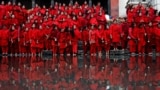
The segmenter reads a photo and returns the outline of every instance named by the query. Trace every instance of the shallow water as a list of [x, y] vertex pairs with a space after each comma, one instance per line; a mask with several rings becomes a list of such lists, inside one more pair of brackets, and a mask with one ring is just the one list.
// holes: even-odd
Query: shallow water
[[153, 57], [151, 56], [121, 56], [121, 59], [117, 56], [104, 56], [100, 57], [94, 56], [84, 56], [80, 55], [76, 57], [66, 56], [61, 56], [53, 57], [49, 56], [41, 57], [36, 56], [34, 57], [1, 57], [0, 60], [0, 90], [55, 90], [153, 90], [160, 89], [160, 56]]

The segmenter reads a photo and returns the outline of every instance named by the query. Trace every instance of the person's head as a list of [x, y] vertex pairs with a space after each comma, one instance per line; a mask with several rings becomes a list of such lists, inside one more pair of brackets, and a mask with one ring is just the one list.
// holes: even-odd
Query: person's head
[[32, 28], [35, 28], [36, 26], [34, 22], [32, 25]]
[[93, 25], [91, 25], [91, 29], [94, 29], [95, 26]]
[[13, 30], [15, 30], [15, 26], [13, 24], [11, 28]]
[[75, 25], [73, 25], [73, 29], [76, 29], [78, 27]]
[[101, 3], [99, 2], [98, 1], [97, 6], [101, 6]]
[[87, 1], [84, 1], [85, 6], [87, 3]]
[[100, 31], [102, 29], [102, 25], [99, 25], [98, 28]]
[[22, 7], [24, 10], [26, 8], [24, 4]]
[[44, 4], [43, 6], [44, 10], [46, 7]]
[[21, 6], [21, 4], [22, 3], [18, 2], [18, 6]]
[[12, 13], [11, 18], [15, 18], [15, 15], [13, 14]]
[[39, 6], [40, 5], [36, 4], [35, 7], [38, 8]]
[[1, 5], [4, 5], [5, 4], [3, 0], [1, 3]]
[[39, 30], [42, 30], [42, 25], [40, 25], [39, 28]]
[[142, 16], [142, 12], [139, 12], [138, 15], [141, 16]]
[[148, 22], [150, 23], [147, 25], [152, 26], [152, 22]]
[[11, 5], [11, 2], [9, 0], [8, 5]]
[[72, 20], [77, 20], [76, 16], [73, 16]]
[[29, 29], [28, 26], [25, 30], [26, 31], [30, 30]]

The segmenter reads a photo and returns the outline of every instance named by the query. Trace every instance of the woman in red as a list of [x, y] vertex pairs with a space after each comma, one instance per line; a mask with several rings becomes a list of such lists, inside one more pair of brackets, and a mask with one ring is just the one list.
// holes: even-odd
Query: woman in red
[[104, 36], [105, 38], [104, 26], [103, 25], [99, 25], [98, 27], [98, 31], [97, 32], [99, 36], [99, 38], [96, 38], [99, 40], [97, 42], [99, 43], [96, 44], [99, 55], [100, 57], [102, 55], [102, 51], [105, 46], [105, 40]]
[[110, 27], [111, 33], [112, 42], [113, 44], [114, 50], [117, 50], [117, 48], [121, 41], [122, 28], [121, 25], [120, 26], [115, 18], [113, 21], [113, 23]]
[[149, 23], [146, 28], [147, 39], [146, 43], [147, 41], [146, 48], [146, 52], [150, 55], [152, 55], [152, 47], [155, 41], [154, 34], [153, 30], [154, 32], [154, 27], [152, 23], [153, 22], [149, 22]]
[[37, 25], [33, 24], [31, 29], [29, 31], [30, 44], [30, 48], [32, 56], [36, 55], [37, 42], [37, 38], [36, 40], [37, 37], [36, 34], [37, 36], [37, 31], [39, 31], [35, 28], [36, 26]]
[[40, 25], [38, 30], [37, 33], [36, 37], [37, 39], [36, 44], [37, 42], [37, 52], [39, 56], [44, 48], [44, 39], [45, 35], [43, 31], [43, 27]]
[[67, 45], [66, 42], [66, 35], [65, 28], [62, 28], [58, 36], [58, 43], [59, 53], [62, 55], [64, 55], [64, 51]]
[[19, 35], [19, 31], [15, 28], [14, 24], [11, 28], [10, 34], [11, 33], [10, 37], [11, 43], [11, 54], [13, 54], [17, 55], [18, 53], [18, 43]]
[[66, 39], [67, 37], [66, 41], [67, 45], [65, 52], [66, 51], [67, 56], [70, 56], [72, 52], [72, 46], [71, 42], [72, 38], [72, 28], [68, 27], [67, 30], [66, 35], [67, 35]]
[[135, 28], [137, 28], [136, 23], [132, 23], [130, 27], [129, 28], [129, 32], [128, 39], [129, 39], [128, 43], [129, 47], [129, 50], [132, 56], [133, 55], [137, 52], [136, 51], [137, 48], [136, 47], [138, 42], [137, 37], [137, 30], [139, 30]]
[[145, 52], [146, 38], [146, 34], [145, 30], [144, 25], [142, 22], [140, 25], [139, 23], [137, 30], [138, 28], [137, 32], [138, 44], [138, 53], [140, 54], [144, 54]]
[[96, 54], [96, 45], [97, 33], [96, 35], [97, 32], [94, 25], [92, 25], [89, 31], [89, 38], [90, 48], [90, 52], [91, 56], [95, 56]]
[[78, 40], [81, 39], [81, 34], [79, 30], [76, 25], [73, 25], [73, 30], [70, 32], [72, 32], [71, 36], [72, 34], [72, 38], [71, 42], [72, 46], [72, 51], [74, 57], [78, 52]]
[[54, 57], [54, 55], [57, 55], [58, 47], [58, 43], [57, 39], [59, 34], [58, 27], [56, 26], [54, 26], [54, 28], [51, 32], [50, 38], [51, 38], [52, 52]]
[[105, 28], [104, 34], [105, 36], [104, 37], [104, 41], [105, 47], [106, 55], [110, 55], [109, 54], [111, 43], [111, 35], [110, 26], [107, 24]]
[[89, 47], [89, 31], [87, 25], [84, 30], [82, 32], [82, 37], [83, 45], [83, 49], [84, 55], [86, 55]]
[[9, 38], [9, 31], [4, 25], [1, 31], [0, 32], [1, 37], [0, 35], [0, 42], [2, 43], [0, 43], [2, 50], [2, 54], [5, 55], [3, 54], [8, 54], [8, 46], [9, 42], [8, 44]]

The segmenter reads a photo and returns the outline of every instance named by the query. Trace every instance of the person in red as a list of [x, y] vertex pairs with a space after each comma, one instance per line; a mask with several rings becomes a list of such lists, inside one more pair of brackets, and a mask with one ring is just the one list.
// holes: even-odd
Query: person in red
[[48, 26], [44, 26], [44, 29], [41, 31], [43, 31], [45, 36], [44, 37], [44, 46], [46, 50], [51, 50], [51, 42], [50, 44], [51, 40], [50, 36], [51, 38], [50, 34], [53, 28], [52, 28], [47, 25]]
[[111, 37], [114, 49], [115, 50], [117, 50], [118, 45], [120, 45], [122, 33], [122, 27], [121, 26], [115, 18], [113, 21], [113, 22], [110, 27], [111, 33]]
[[160, 41], [159, 43], [160, 39], [160, 23], [159, 23], [155, 26], [154, 31], [155, 38], [156, 46], [156, 54], [159, 55], [160, 51]]
[[97, 32], [94, 25], [91, 25], [91, 27], [89, 31], [89, 38], [90, 48], [90, 52], [91, 56], [95, 56], [96, 54], [96, 47], [95, 49], [96, 45], [97, 33]]
[[137, 31], [138, 33], [137, 29], [138, 31], [136, 24], [137, 23], [132, 23], [130, 27], [129, 28], [128, 39], [129, 39], [128, 43], [129, 47], [129, 53], [130, 51], [131, 55], [135, 55], [137, 48], [136, 49], [138, 41], [137, 40]]
[[18, 49], [19, 35], [19, 30], [14, 27], [16, 26], [12, 25], [10, 33], [11, 33], [10, 37], [11, 47], [10, 46], [11, 50], [11, 54], [15, 54], [15, 56], [17, 56], [18, 52], [19, 54]]
[[59, 53], [62, 55], [64, 55], [64, 51], [67, 45], [66, 42], [66, 35], [65, 28], [61, 28], [60, 31], [59, 35], [58, 36], [58, 43]]
[[37, 43], [36, 45], [37, 42], [36, 37], [37, 39], [36, 34], [37, 36], [37, 31], [35, 23], [32, 25], [32, 27], [29, 31], [30, 45], [30, 50], [33, 57], [34, 55], [35, 57], [36, 53]]
[[40, 57], [40, 55], [41, 53], [44, 48], [44, 38], [45, 36], [43, 31], [43, 27], [40, 25], [38, 30], [37, 33], [36, 38], [38, 39], [36, 40], [37, 46], [37, 52]]
[[128, 35], [129, 23], [128, 23], [126, 18], [122, 18], [121, 21], [122, 29], [122, 33], [123, 35], [122, 36], [121, 43], [123, 54], [124, 52], [127, 48], [128, 38], [127, 39]]
[[105, 35], [104, 33], [104, 39], [105, 49], [106, 55], [110, 55], [109, 54], [111, 43], [111, 33], [109, 24], [108, 23], [105, 27], [105, 32], [104, 30]]
[[136, 13], [133, 7], [133, 5], [129, 5], [127, 9], [127, 13], [126, 11], [127, 15], [127, 22], [131, 25], [132, 22], [134, 22], [134, 17]]
[[140, 25], [139, 23], [137, 30], [138, 28], [137, 32], [138, 44], [138, 51], [139, 55], [146, 53], [145, 52], [146, 38], [146, 33], [145, 28], [143, 23], [141, 23]]
[[65, 51], [68, 57], [69, 56], [70, 56], [72, 52], [72, 41], [71, 43], [72, 39], [73, 29], [69, 27], [67, 29], [66, 36], [67, 34], [67, 39], [66, 40], [67, 46]]
[[97, 38], [98, 40], [96, 44], [98, 53], [100, 57], [102, 54], [102, 49], [105, 48], [105, 37], [104, 26], [103, 25], [99, 25], [98, 27], [98, 31], [97, 32], [99, 36], [99, 38]]
[[83, 28], [83, 30], [81, 34], [82, 34], [83, 48], [84, 55], [86, 55], [89, 47], [89, 31], [87, 25], [84, 30]]
[[7, 55], [8, 53], [8, 49], [9, 45], [8, 47], [9, 43], [9, 37], [10, 33], [8, 29], [4, 26], [3, 27], [0, 32], [0, 43], [1, 41], [0, 45], [2, 49], [2, 53], [3, 55]]
[[58, 28], [57, 26], [54, 26], [53, 31], [52, 29], [50, 36], [51, 40], [51, 44], [52, 48], [51, 46], [52, 50], [53, 56], [56, 55], [57, 55], [58, 48], [57, 50], [58, 46], [58, 41], [57, 41], [59, 33]]
[[20, 52], [23, 56], [25, 52], [26, 54], [26, 49], [24, 44], [25, 42], [25, 36], [24, 35], [25, 27], [23, 23], [19, 33], [19, 54]]
[[26, 27], [24, 33], [23, 31], [24, 41], [25, 54], [30, 54], [31, 53], [30, 48], [30, 42], [29, 33], [29, 29], [30, 28]]
[[72, 38], [71, 42], [72, 46], [72, 50], [73, 56], [77, 56], [76, 55], [78, 52], [78, 40], [81, 39], [81, 34], [79, 30], [76, 25], [73, 25], [73, 30], [71, 31], [72, 33]]
[[154, 38], [154, 27], [152, 22], [149, 22], [146, 28], [147, 39], [146, 43], [147, 41], [146, 48], [146, 52], [150, 55], [152, 55], [152, 47], [155, 41]]

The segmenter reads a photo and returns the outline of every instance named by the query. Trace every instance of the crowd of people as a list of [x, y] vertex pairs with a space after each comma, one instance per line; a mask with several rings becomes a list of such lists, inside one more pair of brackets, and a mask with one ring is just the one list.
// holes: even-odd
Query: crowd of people
[[83, 44], [83, 50], [85, 55], [89, 51], [92, 56], [98, 52], [100, 56], [104, 50], [108, 56], [112, 45], [114, 50], [118, 50], [117, 46], [121, 46], [122, 50], [128, 49], [133, 54], [137, 53], [142, 54], [147, 53], [152, 54], [152, 45], [155, 45], [156, 47], [157, 54], [160, 53], [160, 30], [159, 17], [158, 13], [151, 5], [145, 6], [140, 3], [137, 5], [127, 5], [127, 17], [123, 18], [113, 18], [109, 21], [105, 16], [106, 14], [103, 8], [100, 3], [91, 7], [89, 7], [86, 1], [80, 6], [77, 1], [73, 5], [71, 4], [68, 5], [59, 3], [56, 2], [53, 6], [51, 4], [50, 8], [46, 8], [45, 6], [41, 7], [36, 4], [35, 7], [29, 10], [25, 9], [25, 6], [20, 3], [16, 4], [9, 2], [6, 4], [2, 1], [0, 8], [0, 46], [2, 50], [2, 55], [7, 55], [8, 53], [15, 54], [21, 53], [22, 54], [29, 54], [36, 55], [36, 53], [40, 54], [44, 50], [51, 50], [54, 55], [59, 54], [63, 55], [64, 53], [75, 56], [77, 54], [78, 46], [78, 41], [82, 40]]

